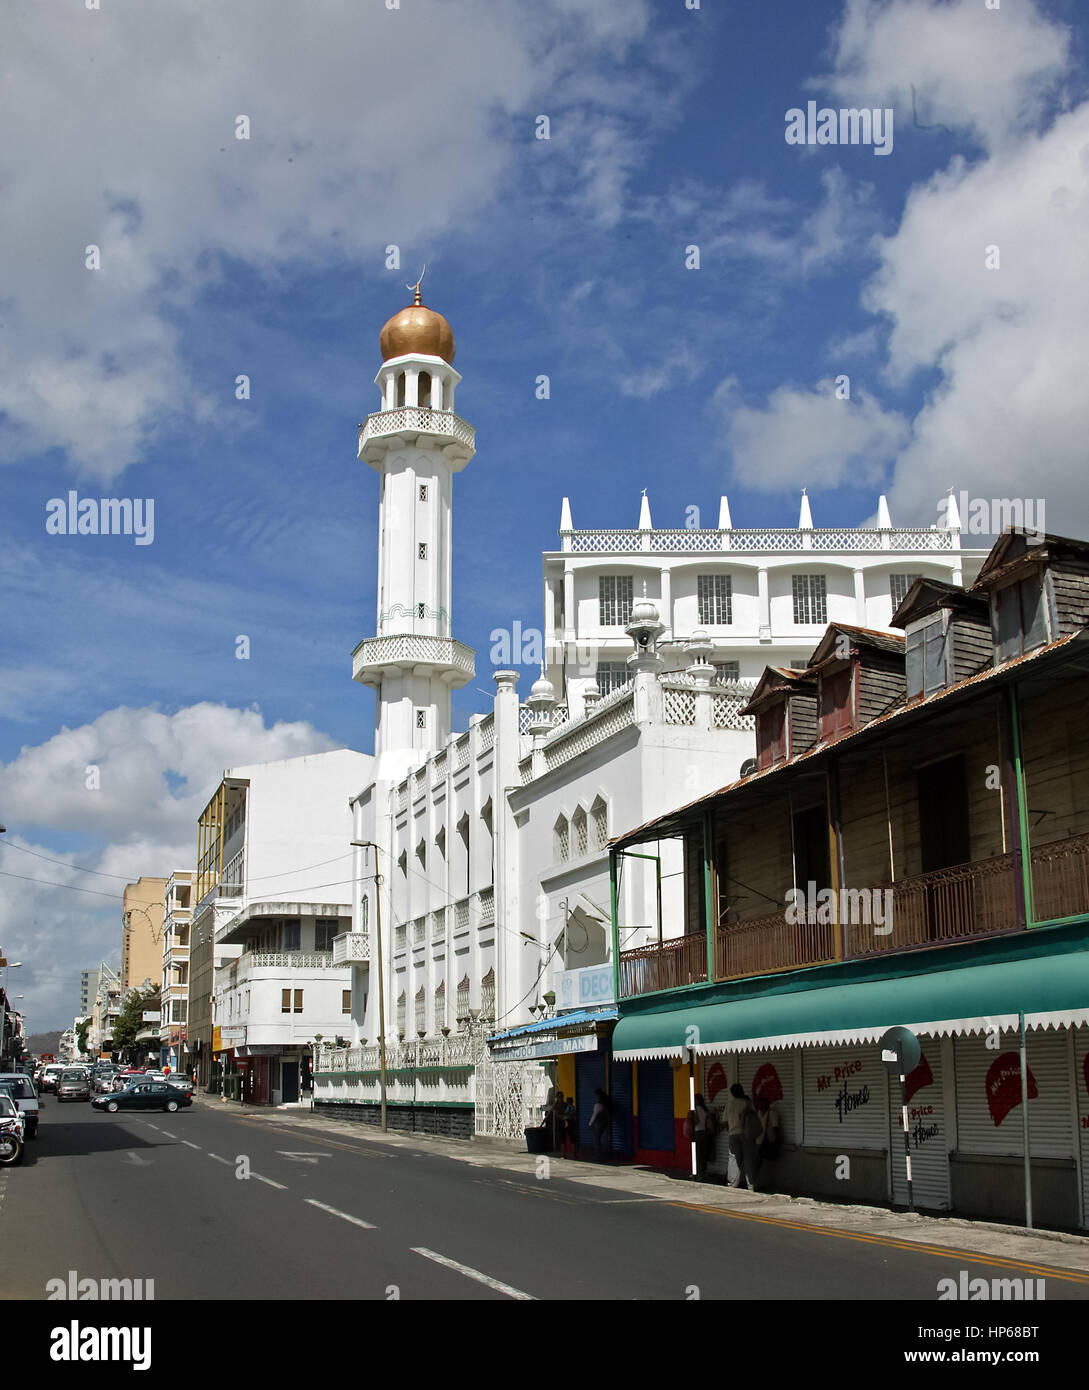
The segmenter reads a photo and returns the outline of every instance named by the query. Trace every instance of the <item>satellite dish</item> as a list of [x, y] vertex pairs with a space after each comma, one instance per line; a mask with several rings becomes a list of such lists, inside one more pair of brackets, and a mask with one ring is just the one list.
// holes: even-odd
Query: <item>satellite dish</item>
[[743, 778], [748, 776], [757, 770], [758, 764], [756, 758], [748, 758], [741, 764], [739, 776]]

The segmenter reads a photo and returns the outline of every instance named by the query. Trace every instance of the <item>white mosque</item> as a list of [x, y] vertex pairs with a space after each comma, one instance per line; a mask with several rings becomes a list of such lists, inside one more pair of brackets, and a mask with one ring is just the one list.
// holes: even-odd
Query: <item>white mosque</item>
[[[987, 552], [962, 548], [960, 520], [951, 494], [942, 525], [926, 529], [895, 528], [882, 497], [874, 528], [816, 528], [804, 493], [796, 528], [735, 528], [723, 497], [714, 529], [655, 530], [645, 494], [635, 529], [577, 530], [563, 498], [558, 548], [544, 553], [544, 670], [521, 704], [516, 670], [496, 669], [493, 709], [459, 734], [451, 730], [451, 692], [476, 676], [474, 653], [453, 637], [452, 522], [454, 477], [475, 457], [475, 430], [455, 412], [454, 335], [445, 317], [422, 304], [418, 285], [414, 303], [390, 319], [380, 333], [379, 408], [360, 427], [358, 453], [379, 477], [379, 561], [376, 629], [353, 652], [353, 677], [377, 692], [373, 778], [353, 799], [356, 884], [351, 932], [335, 938], [334, 959], [352, 967], [350, 1047], [324, 1050], [316, 1075], [315, 1104], [346, 1106], [359, 1118], [376, 1120], [383, 1035], [390, 1124], [442, 1132], [518, 1134], [535, 1116], [555, 1077], [554, 1058], [577, 1051], [589, 1078], [616, 1007], [611, 995], [609, 838], [736, 779], [755, 751], [752, 721], [740, 713], [766, 666], [803, 667], [830, 621], [887, 632], [894, 609], [920, 574], [959, 584], [972, 580]], [[625, 861], [618, 902], [623, 954], [679, 934], [683, 912], [671, 893], [676, 865], [664, 851], [658, 863]]]

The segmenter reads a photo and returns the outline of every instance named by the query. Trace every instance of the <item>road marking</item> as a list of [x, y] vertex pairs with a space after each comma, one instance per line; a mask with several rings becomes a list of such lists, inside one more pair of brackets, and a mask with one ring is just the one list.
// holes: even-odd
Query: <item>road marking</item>
[[280, 1190], [288, 1190], [286, 1186], [256, 1173], [251, 1172], [250, 1176], [254, 1179]]
[[217, 1161], [233, 1167], [233, 1163], [229, 1159], [210, 1153], [207, 1155]]
[[160, 1128], [150, 1122], [144, 1121], [146, 1125], [154, 1130], [158, 1130]]
[[316, 1164], [320, 1158], [331, 1157], [331, 1154], [322, 1152], [304, 1152], [276, 1151], [280, 1156], [284, 1156], [290, 1160], [310, 1164]]
[[304, 1199], [306, 1203], [365, 1229], [377, 1229], [374, 1225], [358, 1218], [342, 1212], [334, 1208], [313, 1199]]
[[177, 1136], [164, 1130], [159, 1131], [166, 1137], [176, 1141]]
[[152, 1161], [139, 1156], [134, 1152], [128, 1151], [125, 1157], [137, 1166], [150, 1166]]
[[1057, 1278], [1080, 1284], [1089, 1284], [1089, 1274], [1066, 1272], [1054, 1266], [1039, 1265], [1026, 1261], [1011, 1260], [950, 1247], [935, 1246], [922, 1243], [869, 1234], [849, 1232], [811, 1224], [726, 1210], [698, 1204], [673, 1201], [670, 1205], [707, 1214], [713, 1214], [810, 1233], [830, 1236], [933, 1256], [949, 1257], [1002, 1268], [1025, 1270], [1037, 1275]]
[[411, 1251], [477, 1281], [513, 1299], [525, 1301], [538, 1301], [534, 1296], [519, 1290], [470, 1267], [428, 1249], [414, 1246]]
[[190, 1141], [182, 1140], [181, 1142], [185, 1145], [195, 1150], [200, 1151], [200, 1148], [201, 1147]]

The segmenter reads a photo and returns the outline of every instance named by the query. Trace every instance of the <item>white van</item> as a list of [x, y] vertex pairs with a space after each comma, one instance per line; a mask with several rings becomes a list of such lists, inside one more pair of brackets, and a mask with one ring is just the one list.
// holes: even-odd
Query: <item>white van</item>
[[39, 1104], [37, 1092], [30, 1077], [21, 1073], [0, 1073], [0, 1090], [5, 1091], [11, 1096], [17, 1107], [23, 1115], [26, 1137], [34, 1139], [37, 1135], [39, 1120]]

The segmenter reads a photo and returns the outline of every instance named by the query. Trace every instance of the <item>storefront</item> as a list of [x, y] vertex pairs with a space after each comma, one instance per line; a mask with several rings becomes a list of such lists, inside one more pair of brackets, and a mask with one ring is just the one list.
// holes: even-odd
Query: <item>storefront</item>
[[[878, 1041], [888, 1026], [905, 1023], [919, 1037], [921, 1057], [906, 1081], [914, 1202], [918, 1208], [1016, 1222], [1025, 1218], [1025, 1131], [1020, 1052], [1023, 1017], [1027, 1057], [1027, 1121], [1034, 1221], [1037, 1225], [1088, 1229], [1089, 1221], [1089, 946], [1080, 927], [1046, 929], [1030, 943], [993, 948], [991, 961], [967, 966], [948, 952], [950, 968], [910, 974], [910, 960], [884, 976], [844, 966], [851, 983], [815, 971], [684, 992], [691, 1000], [625, 1009], [613, 1037], [613, 1074], [627, 1061], [642, 1069], [672, 1064], [686, 1081], [674, 1111], [686, 1114], [688, 1066], [695, 1068], [695, 1085], [720, 1111], [737, 1081], [752, 1099], [766, 1098], [780, 1118], [781, 1154], [764, 1172], [761, 1186], [795, 1195], [829, 1196], [854, 1202], [907, 1204], [899, 1082], [882, 1065]], [[687, 1166], [690, 1151], [681, 1127], [671, 1154], [647, 1160], [662, 1166]], [[710, 1171], [734, 1178], [723, 1125]]]

